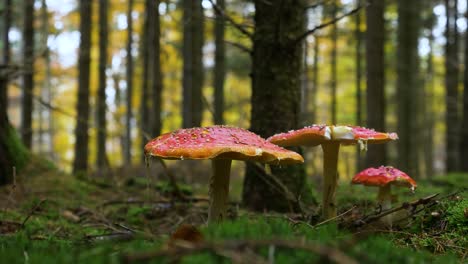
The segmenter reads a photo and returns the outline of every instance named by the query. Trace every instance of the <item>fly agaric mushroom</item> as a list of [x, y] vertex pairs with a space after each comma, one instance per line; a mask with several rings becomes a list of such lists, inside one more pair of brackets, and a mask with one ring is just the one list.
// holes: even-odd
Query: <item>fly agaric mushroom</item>
[[[378, 200], [383, 210], [387, 210], [391, 208], [391, 185], [409, 187], [413, 192], [417, 186], [416, 182], [410, 177], [405, 173], [397, 169], [390, 166], [381, 166], [377, 168], [368, 168], [356, 174], [352, 180], [352, 184], [361, 184], [367, 186], [375, 186], [379, 187]], [[391, 215], [386, 216], [382, 219], [390, 226], [392, 221]]]
[[228, 199], [230, 169], [232, 160], [247, 160], [278, 165], [302, 163], [304, 161], [302, 156], [295, 152], [284, 149], [265, 140], [259, 136], [249, 131], [240, 128], [225, 126], [211, 126], [186, 129], [180, 129], [173, 132], [164, 134], [148, 142], [145, 147], [145, 154], [164, 159], [212, 159], [212, 164], [213, 172], [210, 179], [210, 201], [208, 217], [208, 222], [213, 222], [222, 220], [226, 214]]
[[324, 163], [323, 168], [324, 178], [323, 207], [323, 217], [328, 219], [336, 216], [336, 192], [338, 176], [337, 171], [338, 154], [340, 145], [346, 145], [361, 144], [361, 149], [366, 149], [367, 143], [382, 143], [398, 139], [397, 133], [388, 133], [376, 132], [375, 130], [354, 126], [340, 126], [312, 125], [300, 129], [274, 135], [267, 139], [269, 141], [280, 146], [314, 146], [321, 145], [324, 153]]

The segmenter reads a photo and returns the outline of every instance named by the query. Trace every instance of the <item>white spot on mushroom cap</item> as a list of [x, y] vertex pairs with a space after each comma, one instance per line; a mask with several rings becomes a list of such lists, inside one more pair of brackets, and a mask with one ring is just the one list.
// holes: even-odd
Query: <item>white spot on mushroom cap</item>
[[260, 148], [256, 148], [255, 151], [255, 155], [257, 156], [261, 156], [263, 152], [264, 151]]
[[335, 126], [331, 128], [333, 129], [332, 133], [332, 139], [339, 139], [337, 140], [345, 139], [352, 140], [354, 139], [354, 135], [353, 130], [351, 127], [347, 126]]

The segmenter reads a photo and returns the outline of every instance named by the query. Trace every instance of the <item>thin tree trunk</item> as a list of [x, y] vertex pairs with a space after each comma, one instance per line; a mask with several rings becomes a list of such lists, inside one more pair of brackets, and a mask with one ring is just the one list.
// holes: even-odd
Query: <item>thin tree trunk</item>
[[106, 116], [106, 85], [107, 77], [106, 79], [107, 56], [108, 34], [108, 0], [99, 0], [99, 67], [98, 71], [99, 79], [99, 84], [97, 96], [96, 116], [97, 136], [97, 155], [96, 164], [98, 169], [106, 168], [109, 165], [106, 153], [107, 127]]
[[418, 167], [418, 148], [417, 143], [419, 135], [414, 131], [419, 131], [418, 126], [418, 101], [420, 83], [418, 78], [419, 74], [418, 44], [419, 30], [419, 12], [420, 14], [419, 0], [399, 0], [398, 5], [398, 27], [397, 38], [398, 42], [397, 51], [397, 74], [398, 128], [399, 137], [398, 146], [398, 158], [399, 168], [416, 178], [419, 174]]
[[[7, 67], [10, 62], [10, 47], [9, 38], [8, 34], [10, 29], [11, 23], [11, 11], [12, 5], [11, 0], [4, 0], [4, 13], [2, 21], [3, 23], [3, 30], [1, 38], [2, 38], [3, 47], [2, 64]], [[8, 76], [0, 76], [0, 108], [1, 106], [0, 112], [4, 112], [6, 116], [8, 105]]]
[[[7, 101], [8, 73], [2, 73], [0, 76], [0, 150], [0, 185], [11, 183], [13, 178], [13, 167], [19, 170], [27, 163], [28, 157], [28, 153], [14, 129], [9, 123], [7, 111]], [[3, 59], [2, 63], [7, 67], [10, 61], [10, 46], [8, 33], [11, 25], [12, 2], [10, 0], [6, 0], [4, 14], [2, 21], [4, 25], [3, 26], [4, 31], [2, 32], [3, 50]]]
[[[223, 16], [217, 13], [216, 16], [214, 33], [215, 35], [215, 44], [216, 48], [215, 53], [214, 81], [214, 107], [215, 111], [214, 116], [214, 124], [224, 124], [224, 120], [223, 116], [224, 112], [224, 86], [226, 70], [225, 67], [225, 43], [224, 39], [225, 29], [225, 21]], [[216, 3], [221, 10], [225, 10], [225, 0], [217, 0]]]
[[184, 22], [183, 43], [183, 118], [183, 127], [187, 127], [200, 126], [202, 117], [202, 96], [203, 74], [202, 54], [203, 38], [203, 10], [200, 1], [183, 0], [184, 5], [183, 8], [184, 13], [183, 18]]
[[[122, 105], [122, 95], [120, 85], [120, 76], [117, 72], [112, 75], [113, 85], [114, 83], [115, 97], [115, 104], [116, 110], [113, 116], [118, 130], [121, 131], [124, 129], [120, 129], [122, 121], [124, 121], [120, 111], [120, 109]], [[127, 138], [125, 132], [122, 132], [118, 134], [120, 149], [121, 147], [122, 160], [122, 164], [127, 167], [129, 163], [125, 162], [127, 157], [125, 152], [126, 150], [126, 142]], [[123, 126], [126, 126], [125, 122]]]
[[[301, 79], [301, 107], [300, 124], [305, 126], [310, 125], [309, 120], [310, 120], [309, 111], [309, 73], [308, 60], [309, 44], [306, 37], [303, 44], [302, 66]], [[307, 12], [305, 12], [304, 27], [307, 28], [308, 22]]]
[[77, 111], [77, 123], [75, 133], [75, 155], [73, 165], [73, 173], [85, 172], [88, 167], [88, 145], [89, 137], [88, 133], [89, 106], [90, 62], [91, 36], [92, 2], [91, 0], [83, 0], [79, 2], [80, 4], [80, 40], [78, 64], [78, 80]]
[[319, 50], [320, 46], [319, 41], [319, 37], [315, 36], [314, 40], [313, 53], [314, 55], [313, 59], [312, 72], [313, 76], [312, 83], [312, 88], [310, 92], [310, 99], [309, 99], [311, 103], [310, 106], [311, 107], [310, 114], [310, 119], [312, 124], [317, 122], [316, 118], [317, 112], [317, 102], [316, 100], [318, 92], [319, 74]]
[[[330, 65], [331, 75], [330, 79], [331, 95], [331, 124], [337, 124], [337, 97], [336, 93], [337, 85], [337, 41], [338, 37], [337, 32], [337, 23], [333, 23], [331, 27], [331, 39], [332, 43], [331, 52], [331, 61]], [[337, 5], [336, 0], [333, 1], [331, 8], [331, 19], [335, 18], [337, 13]]]
[[[366, 85], [367, 89], [366, 98], [366, 105], [367, 127], [375, 129], [379, 131], [385, 131], [385, 109], [384, 72], [384, 42], [385, 26], [384, 17], [385, 1], [375, 1], [366, 7], [366, 22], [367, 28], [365, 40], [366, 52], [366, 66], [367, 80]], [[366, 157], [366, 167], [378, 166], [382, 164], [386, 164], [386, 149], [385, 144], [379, 144], [377, 145], [369, 145]]]
[[160, 27], [159, 4], [159, 0], [153, 0], [152, 2], [154, 11], [153, 32], [151, 35], [152, 37], [152, 56], [153, 60], [152, 71], [152, 111], [151, 115], [152, 133], [152, 137], [158, 136], [161, 132], [161, 108], [162, 100], [161, 100], [163, 85], [161, 69], [160, 52], [161, 51], [160, 44]]
[[[356, 125], [361, 126], [363, 125], [362, 120], [362, 84], [361, 86], [362, 80], [362, 67], [361, 63], [362, 57], [362, 42], [361, 21], [361, 14], [359, 11], [355, 16], [355, 28], [356, 50], [356, 93]], [[356, 171], [360, 171], [363, 167], [361, 156], [360, 146], [356, 146]], [[360, 6], [361, 4], [361, 0], [357, 0], [357, 5]]]
[[446, 91], [446, 172], [453, 172], [459, 169], [459, 165], [458, 159], [459, 157], [458, 141], [459, 133], [459, 119], [458, 110], [459, 97], [458, 90], [458, 73], [459, 69], [458, 52], [458, 33], [456, 21], [457, 19], [457, 0], [445, 0], [447, 21], [446, 26], [446, 41], [445, 52], [446, 57], [445, 61], [446, 73], [445, 79]]
[[[466, 160], [468, 156], [468, 32], [465, 31], [465, 40], [464, 63], [464, 78], [463, 109], [463, 115], [461, 135], [460, 140], [461, 138], [460, 151], [460, 156], [459, 160], [465, 162], [460, 162], [461, 166], [461, 170], [468, 173], [468, 163]], [[465, 14], [466, 21], [468, 22], [468, 9]], [[468, 0], [467, 3], [468, 5]]]
[[[300, 91], [301, 81], [300, 76], [302, 65], [302, 42], [298, 43], [295, 42], [296, 37], [303, 33], [305, 15], [303, 9], [305, 1], [279, 0], [271, 0], [267, 2], [262, 0], [255, 0], [255, 31], [253, 37], [251, 117], [251, 130], [265, 138], [277, 132], [298, 128], [300, 116]], [[246, 174], [244, 182], [243, 195], [243, 203], [248, 207], [255, 210], [272, 210], [283, 211], [294, 210], [298, 208], [297, 200], [288, 199], [281, 187], [274, 183], [270, 184], [265, 181], [274, 182], [251, 164], [247, 164]], [[305, 169], [303, 165], [295, 165], [285, 167], [271, 166], [272, 173], [294, 196], [305, 195], [311, 192], [305, 186]]]
[[424, 136], [423, 150], [424, 152], [425, 176], [431, 178], [434, 174], [434, 107], [433, 109], [434, 101], [434, 91], [435, 87], [434, 82], [434, 40], [433, 29], [435, 21], [435, 16], [433, 12], [434, 2], [432, 1], [428, 1], [427, 6], [428, 17], [426, 21], [426, 28], [429, 33], [428, 39], [429, 45], [429, 52], [427, 56], [424, 93], [424, 107], [423, 114], [424, 112], [423, 123], [424, 125], [423, 130], [425, 131]]
[[[131, 166], [131, 144], [132, 140], [131, 133], [132, 106], [133, 80], [133, 58], [132, 54], [133, 34], [133, 21], [132, 17], [133, 5], [133, 0], [128, 0], [127, 19], [127, 44], [126, 48], [127, 54], [126, 77], [126, 105], [125, 128], [125, 139], [122, 151], [123, 151], [124, 155], [124, 162], [125, 166]], [[146, 46], [145, 41], [142, 45]], [[116, 89], [118, 88], [118, 84], [116, 84]], [[146, 75], [144, 75], [144, 79], [146, 79]], [[148, 59], [143, 58], [144, 61]], [[148, 49], [144, 47], [143, 49]], [[145, 40], [145, 38], [142, 39]], [[145, 82], [145, 80], [142, 81]]]
[[143, 63], [142, 86], [142, 91], [140, 108], [141, 114], [141, 120], [140, 120], [142, 145], [140, 149], [141, 149], [142, 153], [142, 162], [145, 162], [143, 151], [146, 141], [150, 139], [150, 135], [149, 126], [150, 122], [148, 98], [149, 98], [149, 86], [150, 58], [149, 54], [150, 46], [150, 29], [152, 13], [151, 10], [151, 0], [145, 0], [145, 15], [143, 28], [142, 39], [142, 57]]
[[32, 128], [33, 99], [34, 77], [34, 0], [24, 0], [24, 19], [23, 38], [24, 42], [23, 47], [23, 53], [24, 71], [22, 87], [22, 92], [21, 133], [23, 142], [27, 148], [31, 149], [32, 145], [32, 137], [33, 133]]

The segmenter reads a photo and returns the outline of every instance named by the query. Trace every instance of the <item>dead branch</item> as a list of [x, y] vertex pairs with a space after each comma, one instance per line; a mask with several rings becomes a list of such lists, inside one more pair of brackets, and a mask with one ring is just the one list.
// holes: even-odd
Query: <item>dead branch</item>
[[46, 201], [47, 201], [47, 199], [43, 199], [39, 201], [30, 211], [24, 220], [22, 221], [21, 226], [23, 228], [24, 228], [26, 223], [39, 207]]
[[414, 216], [417, 212], [418, 214], [421, 210], [416, 211], [415, 208], [420, 205], [426, 205], [437, 202], [433, 199], [439, 195], [440, 194], [434, 194], [423, 198], [421, 198], [415, 201], [404, 203], [400, 206], [386, 210], [377, 214], [369, 215], [365, 216], [359, 220], [355, 221], [355, 226], [362, 226], [376, 221], [387, 215], [394, 213], [401, 210], [411, 210], [411, 214], [409, 215]]
[[241, 251], [250, 248], [268, 247], [271, 246], [308, 251], [318, 255], [334, 263], [351, 264], [357, 264], [358, 262], [341, 251], [336, 248], [322, 245], [310, 242], [290, 240], [274, 239], [270, 240], [228, 240], [216, 243], [212, 242], [191, 243], [184, 241], [176, 240], [174, 243], [175, 247], [164, 248], [160, 250], [145, 253], [124, 255], [122, 259], [124, 263], [129, 263], [147, 261], [160, 257], [180, 257], [189, 255], [203, 251], [209, 251], [219, 255], [225, 255], [223, 254], [218, 254], [227, 250], [234, 250]]
[[240, 50], [249, 54], [252, 54], [252, 50], [248, 47], [239, 43], [237, 43], [225, 40], [225, 43], [234, 47], [238, 48]]
[[334, 24], [346, 17], [354, 14], [358, 12], [363, 8], [368, 6], [370, 4], [368, 3], [367, 3], [363, 5], [359, 5], [353, 9], [348, 12], [344, 13], [343, 14], [332, 19], [330, 21], [324, 22], [317, 26], [305, 32], [297, 37], [293, 42], [294, 46], [298, 44], [309, 35], [314, 33], [319, 30]]
[[216, 14], [221, 16], [225, 19], [230, 23], [243, 34], [251, 39], [253, 38], [252, 33], [251, 33], [248, 31], [242, 26], [236, 22], [229, 16], [225, 13], [225, 11], [220, 8], [212, 1], [214, 0], [209, 0], [209, 1], [213, 7], [216, 13]]

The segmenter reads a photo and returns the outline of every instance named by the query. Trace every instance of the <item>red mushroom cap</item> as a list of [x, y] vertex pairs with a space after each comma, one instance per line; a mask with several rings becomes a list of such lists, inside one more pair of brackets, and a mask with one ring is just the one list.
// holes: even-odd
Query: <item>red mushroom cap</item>
[[398, 139], [397, 133], [390, 133], [378, 132], [374, 130], [356, 126], [337, 126], [315, 125], [304, 127], [304, 128], [274, 135], [268, 138], [267, 140], [275, 144], [282, 146], [299, 146], [303, 145], [310, 146], [314, 146], [331, 141], [337, 141], [343, 144], [356, 144], [360, 141], [364, 141], [368, 143], [384, 143], [389, 141]]
[[240, 128], [225, 126], [213, 126], [209, 127], [201, 127], [186, 129], [180, 129], [173, 132], [164, 134], [148, 142], [145, 147], [145, 154], [166, 159], [221, 159], [250, 160], [274, 164], [288, 164], [301, 163], [304, 161], [302, 156], [296, 152], [290, 151], [269, 142], [257, 135], [249, 131]]
[[384, 186], [388, 184], [391, 184], [399, 186], [406, 186], [412, 189], [416, 188], [417, 186], [416, 182], [410, 177], [405, 173], [393, 167], [389, 166], [381, 166], [377, 168], [368, 168], [356, 174], [352, 181], [353, 184], [361, 184], [369, 186]]
[[314, 125], [310, 126], [307, 126], [301, 129], [296, 130], [292, 130], [288, 132], [276, 134], [266, 139], [271, 142], [280, 146], [300, 146], [304, 145], [309, 146], [316, 146], [321, 144], [324, 142], [331, 140], [331, 131], [329, 127], [325, 125]]

